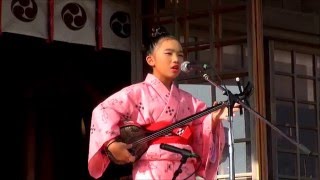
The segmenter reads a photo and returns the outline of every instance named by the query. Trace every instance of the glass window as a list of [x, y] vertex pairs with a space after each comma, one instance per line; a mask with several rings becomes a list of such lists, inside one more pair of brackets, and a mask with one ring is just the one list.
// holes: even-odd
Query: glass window
[[292, 176], [296, 176], [297, 174], [297, 161], [296, 154], [287, 153], [279, 152], [278, 153], [278, 170], [279, 176], [283, 175]]
[[[234, 157], [235, 173], [240, 173], [251, 172], [251, 155], [250, 157], [251, 151], [251, 147], [250, 143], [244, 142], [242, 143], [235, 143], [234, 146]], [[218, 170], [218, 174], [229, 174], [229, 157], [228, 144], [226, 144], [224, 148], [223, 155], [222, 157], [220, 166]]]
[[190, 37], [196, 38], [197, 45], [198, 44], [209, 44], [210, 38], [211, 40], [210, 27], [210, 22], [211, 22], [209, 14], [206, 14], [204, 13], [199, 15], [195, 14], [190, 14], [188, 19], [185, 21], [184, 22], [188, 23], [187, 25], [189, 26], [188, 31], [189, 32], [183, 32], [186, 33]]
[[296, 95], [298, 100], [307, 101], [309, 101], [314, 102], [315, 98], [314, 91], [315, 93], [314, 81], [312, 80], [300, 78], [297, 78], [296, 83]]
[[274, 89], [276, 98], [277, 97], [288, 98], [293, 98], [293, 81], [292, 77], [279, 75], [275, 75], [274, 78], [274, 85], [275, 89]]
[[314, 156], [311, 156], [301, 155], [300, 168], [301, 176], [299, 177], [308, 177], [312, 180], [318, 180], [319, 178], [319, 164], [318, 157]]
[[230, 72], [241, 69], [243, 67], [242, 52], [242, 47], [239, 45], [234, 45], [230, 46], [227, 46], [223, 47], [223, 59], [222, 63], [223, 71], [232, 71]]
[[300, 129], [299, 135], [300, 137], [300, 143], [301, 143], [307, 147], [307, 148], [313, 152], [318, 152], [318, 138], [317, 131], [315, 130]]
[[276, 71], [283, 72], [292, 73], [292, 60], [291, 53], [290, 51], [278, 50], [274, 50], [274, 70]]
[[305, 75], [314, 76], [313, 56], [308, 54], [306, 54], [296, 53], [296, 64], [295, 66], [296, 74]]
[[175, 36], [175, 26], [172, 18], [170, 17], [163, 17], [162, 16], [161, 21], [169, 21], [166, 23], [161, 25], [172, 35]]
[[291, 102], [277, 101], [276, 104], [276, 120], [277, 124], [282, 125], [290, 126], [294, 126], [295, 125], [294, 112], [294, 104]]
[[251, 172], [251, 155], [250, 157], [251, 152], [251, 148], [250, 143], [249, 143], [243, 142], [245, 143], [235, 143], [235, 164], [237, 164], [237, 168], [235, 169], [236, 173]]
[[[276, 133], [277, 137], [277, 142], [278, 148], [288, 150], [295, 150], [296, 148], [297, 147], [281, 135], [274, 131], [271, 132]], [[295, 126], [290, 126], [288, 123], [286, 126], [282, 126], [278, 127], [281, 131], [287, 135], [287, 137], [288, 137], [295, 141], [296, 139], [296, 131]]]
[[299, 126], [302, 127], [309, 127], [313, 128], [317, 126], [316, 116], [316, 112], [315, 107], [314, 105], [302, 104], [298, 104], [298, 118]]
[[[275, 97], [270, 98], [276, 100], [270, 103], [275, 105], [276, 115], [274, 121], [277, 127], [291, 139], [307, 147], [315, 156], [306, 156], [301, 153], [297, 154], [297, 147], [285, 138], [278, 134], [276, 136], [277, 144], [272, 146], [277, 151], [277, 155], [274, 156], [274, 161], [277, 161], [278, 165], [277, 169], [273, 170], [278, 172], [277, 179], [299, 179], [300, 176], [303, 179], [319, 179], [319, 146], [319, 132], [318, 127], [319, 125], [317, 112], [320, 112], [319, 107], [315, 104], [316, 98], [319, 93], [319, 87], [315, 86], [317, 80], [313, 78], [319, 75], [320, 64], [319, 61], [319, 57], [312, 54], [299, 53], [294, 50], [274, 50], [274, 61], [273, 68], [275, 71], [271, 78], [274, 85], [272, 90]], [[294, 69], [292, 65], [293, 59], [295, 60]], [[298, 170], [298, 162], [300, 166]]]

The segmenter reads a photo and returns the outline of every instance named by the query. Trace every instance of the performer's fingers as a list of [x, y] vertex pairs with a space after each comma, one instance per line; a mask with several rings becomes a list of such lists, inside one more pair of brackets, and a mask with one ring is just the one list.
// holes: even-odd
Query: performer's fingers
[[117, 164], [123, 165], [129, 163], [135, 162], [135, 157], [130, 154], [131, 155], [127, 156], [128, 157], [124, 159], [119, 161], [118, 162]]
[[132, 147], [132, 144], [127, 144], [126, 148], [129, 149], [133, 148]]
[[238, 103], [235, 103], [234, 107], [236, 108], [240, 108], [242, 106]]
[[128, 159], [129, 162], [135, 162], [135, 158], [136, 160], [135, 156], [130, 156]]

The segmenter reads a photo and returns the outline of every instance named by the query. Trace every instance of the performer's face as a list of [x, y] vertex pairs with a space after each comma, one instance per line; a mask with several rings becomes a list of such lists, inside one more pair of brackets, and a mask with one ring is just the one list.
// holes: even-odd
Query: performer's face
[[158, 43], [155, 47], [153, 52], [147, 57], [147, 61], [150, 66], [153, 67], [153, 74], [159, 79], [163, 82], [172, 81], [179, 75], [180, 71], [180, 66], [183, 61], [184, 56], [183, 53], [181, 44], [176, 40], [171, 38], [162, 38], [164, 39], [160, 39]]

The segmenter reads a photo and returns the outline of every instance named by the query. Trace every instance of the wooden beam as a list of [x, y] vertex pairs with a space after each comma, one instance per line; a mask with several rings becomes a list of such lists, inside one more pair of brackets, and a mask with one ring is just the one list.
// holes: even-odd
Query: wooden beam
[[[265, 100], [265, 68], [263, 41], [263, 30], [262, 7], [262, 0], [249, 0], [248, 3], [248, 17], [247, 21], [248, 39], [248, 53], [250, 64], [249, 74], [253, 84], [255, 86], [253, 94], [253, 98], [254, 108], [259, 114], [265, 117], [266, 113]], [[266, 124], [261, 120], [253, 116], [251, 117], [254, 118], [255, 122], [253, 127], [252, 136], [255, 141], [251, 142], [255, 145], [255, 151], [253, 151], [252, 162], [255, 162], [252, 168], [253, 174], [253, 179], [268, 179], [267, 141], [266, 132]]]

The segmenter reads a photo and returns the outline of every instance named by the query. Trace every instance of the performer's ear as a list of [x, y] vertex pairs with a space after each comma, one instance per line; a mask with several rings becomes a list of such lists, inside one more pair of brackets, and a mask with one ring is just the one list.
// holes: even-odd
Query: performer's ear
[[146, 55], [146, 60], [149, 66], [154, 67], [155, 63], [154, 57], [152, 55], [148, 55], [147, 57]]

